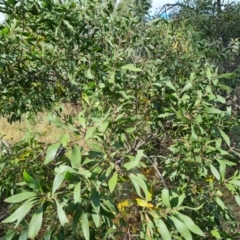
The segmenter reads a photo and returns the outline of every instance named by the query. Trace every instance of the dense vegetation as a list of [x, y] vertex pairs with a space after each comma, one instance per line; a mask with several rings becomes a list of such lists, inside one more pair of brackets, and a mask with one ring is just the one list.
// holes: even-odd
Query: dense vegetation
[[[151, 17], [146, 15], [150, 5], [148, 1], [123, 1], [118, 5], [113, 1], [72, 1], [31, 0], [25, 1], [6, 0], [0, 2], [0, 11], [7, 14], [7, 21], [0, 26], [0, 115], [13, 124], [24, 116], [33, 119], [42, 112], [49, 112], [49, 122], [65, 131], [49, 146], [38, 140], [37, 135], [28, 141], [12, 142], [10, 146], [2, 140], [0, 155], [0, 201], [1, 205], [0, 216], [2, 221], [0, 228], [1, 239], [159, 239], [238, 239], [240, 231], [235, 214], [226, 200], [233, 197], [240, 206], [239, 141], [239, 111], [240, 105], [239, 64], [240, 60], [239, 39], [240, 33], [239, 4], [231, 3], [221, 6], [220, 1], [185, 1], [178, 4], [165, 6], [172, 13], [169, 21], [157, 16]], [[76, 107], [73, 114], [65, 114], [63, 105], [67, 102]]]

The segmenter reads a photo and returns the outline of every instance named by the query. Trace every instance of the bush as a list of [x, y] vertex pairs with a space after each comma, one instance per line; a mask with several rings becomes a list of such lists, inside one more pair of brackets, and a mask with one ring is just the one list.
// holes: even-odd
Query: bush
[[[49, 1], [31, 1], [8, 9], [10, 17], [7, 24], [2, 27], [0, 44], [8, 46], [0, 52], [6, 57], [1, 66], [2, 92], [7, 103], [1, 110], [2, 115], [10, 114], [10, 120], [14, 120], [26, 111], [39, 111], [46, 108], [52, 109], [64, 98], [77, 94], [75, 99], [82, 108], [74, 115], [64, 115], [58, 110], [50, 112], [49, 121], [65, 131], [52, 145], [45, 146], [36, 140], [18, 143], [13, 146], [12, 153], [1, 155], [1, 165], [6, 178], [1, 179], [0, 184], [1, 194], [6, 196], [5, 202], [9, 203], [9, 215], [4, 221], [6, 228], [4, 239], [35, 239], [126, 239], [188, 239], [237, 238], [236, 222], [229, 208], [224, 202], [224, 194], [229, 191], [240, 205], [239, 189], [240, 176], [238, 171], [229, 173], [238, 162], [239, 146], [232, 134], [239, 125], [239, 121], [225, 97], [231, 88], [222, 82], [236, 76], [231, 73], [219, 74], [216, 68], [194, 40], [197, 34], [183, 22], [177, 25], [175, 21], [166, 21], [159, 19], [145, 22], [134, 16], [128, 17], [123, 13], [116, 11], [111, 3], [104, 5], [95, 0], [85, 5], [75, 1], [69, 1], [63, 4], [54, 4]], [[76, 144], [72, 139], [73, 134], [82, 140], [82, 144]], [[20, 34], [20, 45], [15, 45]], [[30, 89], [25, 87], [31, 82]], [[16, 100], [21, 102], [16, 107]]]

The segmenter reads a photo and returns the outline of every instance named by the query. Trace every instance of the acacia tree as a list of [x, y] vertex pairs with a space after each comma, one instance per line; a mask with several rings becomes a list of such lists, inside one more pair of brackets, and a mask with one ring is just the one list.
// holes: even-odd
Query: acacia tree
[[[14, 146], [11, 152], [1, 152], [0, 160], [2, 172], [0, 183], [1, 196], [5, 195], [5, 202], [11, 204], [3, 222], [5, 235], [2, 239], [68, 239], [186, 239], [237, 238], [236, 222], [223, 197], [229, 190], [239, 205], [240, 199], [239, 195], [240, 177], [239, 172], [231, 173], [232, 167], [238, 163], [239, 147], [233, 140], [232, 133], [239, 129], [239, 122], [224, 96], [225, 91], [230, 92], [230, 88], [222, 83], [221, 79], [232, 78], [235, 74], [218, 75], [217, 71], [195, 42], [195, 32], [188, 25], [156, 19], [148, 22], [139, 21], [138, 17], [116, 10], [112, 1], [107, 2], [91, 1], [82, 2], [68, 0], [61, 3], [49, 1], [32, 1], [24, 2], [4, 1], [3, 10], [9, 14], [9, 19], [2, 27], [0, 32], [1, 56], [0, 74], [1, 84], [1, 115], [10, 115], [10, 120], [14, 120], [26, 111], [39, 111], [59, 101], [64, 93], [64, 97], [72, 94], [72, 86], [76, 88], [78, 102], [82, 105], [77, 115], [64, 117], [50, 114], [51, 123], [66, 131], [52, 145], [46, 146], [36, 141], [30, 144], [20, 142]], [[84, 144], [78, 145], [72, 140], [73, 136], [83, 140]]]

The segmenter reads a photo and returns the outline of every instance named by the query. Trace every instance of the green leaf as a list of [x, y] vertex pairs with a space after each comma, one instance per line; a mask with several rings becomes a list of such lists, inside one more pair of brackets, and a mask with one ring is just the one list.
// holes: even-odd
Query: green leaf
[[115, 81], [115, 72], [113, 72], [110, 77], [108, 81], [110, 82], [108, 83], [114, 83]]
[[196, 208], [194, 208], [186, 206], [180, 206], [176, 209], [178, 209], [178, 211], [187, 209], [194, 210], [198, 210], [205, 204], [202, 204], [202, 205]]
[[226, 99], [223, 97], [219, 95], [217, 95], [217, 100], [222, 103], [225, 104], [226, 103]]
[[81, 230], [79, 228], [80, 218], [82, 214], [82, 208], [78, 208], [75, 212], [72, 220], [72, 228], [75, 233], [76, 228], [77, 229]]
[[[111, 211], [112, 214], [117, 214], [117, 210], [118, 211], [116, 207], [113, 203], [114, 202], [113, 199], [107, 200], [103, 198], [102, 199], [103, 204], [101, 204], [102, 208], [104, 205], [105, 211], [107, 206], [108, 211]], [[132, 203], [133, 205], [133, 202]]]
[[180, 218], [185, 224], [190, 231], [200, 236], [205, 236], [201, 229], [193, 222], [191, 218], [178, 212], [177, 214], [178, 218]]
[[42, 192], [42, 189], [40, 183], [26, 172], [26, 170], [24, 170], [23, 175], [24, 180], [28, 185], [30, 187], [41, 192]]
[[74, 204], [78, 203], [80, 201], [81, 195], [81, 182], [80, 182], [75, 185], [73, 194], [74, 196]]
[[222, 192], [218, 190], [216, 192], [217, 197], [218, 196], [223, 196]]
[[153, 83], [152, 85], [157, 87], [158, 88], [162, 88], [164, 86], [160, 83]]
[[64, 224], [67, 223], [69, 222], [67, 217], [62, 207], [59, 203], [58, 200], [55, 199], [55, 200], [57, 207], [57, 212], [59, 220], [62, 226], [66, 225]]
[[196, 75], [193, 71], [190, 75], [190, 81], [193, 82], [193, 81], [196, 77]]
[[167, 208], [171, 208], [170, 202], [169, 191], [170, 190], [164, 189], [162, 191], [162, 200], [164, 204]]
[[108, 184], [110, 192], [114, 192], [113, 191], [117, 183], [118, 175], [119, 174], [115, 171], [112, 177], [109, 179]]
[[143, 152], [145, 152], [143, 150], [139, 150], [138, 149], [137, 154], [134, 161], [139, 162], [143, 156]]
[[192, 240], [192, 236], [190, 232], [185, 224], [175, 217], [174, 216], [170, 216], [170, 218], [173, 222], [176, 228], [183, 237], [184, 239], [188, 240]]
[[93, 188], [91, 193], [91, 197], [90, 197], [92, 205], [95, 211], [98, 213], [100, 212], [100, 195], [97, 189], [95, 188]]
[[[73, 183], [79, 182], [80, 180], [80, 176], [76, 176], [78, 175], [71, 173], [73, 172], [66, 172], [64, 178], [64, 179], [69, 181]], [[80, 171], [79, 172], [81, 175]]]
[[54, 160], [54, 158], [60, 146], [60, 143], [58, 142], [56, 143], [55, 143], [51, 145], [48, 147], [45, 159], [44, 164], [45, 165], [49, 163]]
[[91, 69], [89, 69], [86, 71], [86, 75], [85, 76], [89, 79], [94, 79], [94, 77], [91, 71]]
[[105, 176], [108, 177], [114, 168], [114, 164], [110, 165], [107, 169], [105, 173]]
[[52, 235], [53, 231], [54, 230], [50, 230], [44, 235], [44, 239], [42, 240], [51, 240]]
[[89, 98], [88, 98], [87, 94], [83, 93], [82, 94], [82, 99], [90, 106]]
[[60, 166], [55, 169], [56, 173], [62, 173], [69, 172], [75, 174], [76, 173], [77, 175], [78, 171], [74, 170], [72, 167], [62, 164]]
[[235, 187], [231, 184], [225, 183], [226, 188], [230, 191], [233, 192], [235, 191]]
[[81, 116], [79, 113], [79, 119], [78, 120], [79, 122], [82, 126], [84, 129], [86, 126], [86, 122], [85, 118], [82, 117], [82, 113]]
[[224, 112], [216, 108], [211, 107], [213, 108], [207, 108], [206, 111], [207, 113], [216, 114], [220, 114]]
[[87, 131], [85, 136], [85, 140], [90, 139], [88, 138], [92, 138], [93, 134], [96, 129], [96, 127], [90, 127], [86, 129], [88, 130]]
[[240, 196], [239, 195], [235, 195], [235, 199], [238, 205], [240, 206]]
[[177, 205], [178, 208], [180, 205], [181, 205], [186, 197], [186, 195], [184, 193], [177, 197], [178, 200]]
[[215, 197], [217, 198], [215, 199], [217, 204], [223, 209], [223, 210], [227, 208], [223, 202], [219, 197]]
[[133, 175], [135, 174], [130, 174], [129, 177], [134, 186], [136, 191], [138, 195], [139, 196], [143, 198], [144, 198], [141, 193], [140, 188], [142, 189], [145, 195], [145, 199], [148, 200], [149, 196], [149, 192], [147, 188], [147, 186], [144, 180], [139, 176]]
[[129, 170], [137, 166], [138, 166], [139, 162], [135, 161], [131, 161], [126, 163], [122, 166], [127, 170]]
[[191, 123], [191, 132], [192, 136], [194, 139], [198, 139], [198, 137], [196, 133], [193, 125]]
[[3, 240], [12, 240], [16, 233], [15, 231], [10, 231], [12, 232], [8, 232], [2, 239]]
[[224, 132], [219, 128], [220, 133], [225, 142], [227, 143], [228, 147], [230, 147], [230, 140], [227, 134]]
[[[103, 156], [104, 151], [103, 146], [101, 143], [92, 139], [90, 140], [92, 141], [87, 141], [86, 143], [89, 148], [90, 149], [92, 150], [88, 151], [89, 155], [90, 158]], [[97, 161], [93, 159], [92, 159], [89, 161]], [[82, 165], [86, 164], [86, 159], [83, 164]]]
[[229, 94], [232, 90], [232, 88], [226, 85], [220, 83], [219, 82], [217, 86], [221, 89], [227, 91]]
[[215, 167], [215, 165], [214, 167], [211, 163], [210, 165], [210, 168], [213, 175], [214, 175], [217, 180], [220, 180], [220, 175], [218, 171]]
[[100, 218], [99, 214], [94, 213], [91, 215], [95, 225], [97, 228], [100, 226]]
[[191, 87], [192, 89], [192, 83], [190, 82], [188, 82], [181, 91], [181, 93], [182, 93], [190, 89]]
[[74, 31], [74, 30], [73, 26], [68, 22], [70, 21], [64, 20], [63, 19], [63, 23], [72, 31]]
[[28, 238], [28, 229], [25, 229], [25, 231], [24, 229], [18, 239], [19, 240], [27, 240]]
[[79, 168], [79, 169], [78, 173], [82, 175], [86, 178], [90, 178], [92, 174], [90, 171], [83, 168]]
[[53, 183], [52, 192], [52, 196], [54, 195], [56, 191], [60, 186], [62, 183], [64, 179], [64, 175], [59, 173], [58, 172], [55, 176]]
[[152, 240], [153, 238], [153, 229], [155, 228], [153, 223], [147, 215], [146, 216], [147, 227], [146, 232], [146, 240]]
[[37, 235], [41, 228], [43, 219], [43, 205], [41, 205], [33, 215], [29, 225], [28, 232], [28, 237], [31, 238], [35, 238], [36, 234]]
[[226, 116], [230, 117], [232, 114], [232, 107], [230, 106], [226, 108]]
[[133, 127], [134, 128], [126, 128], [124, 131], [127, 133], [132, 133], [137, 129]]
[[17, 194], [16, 194], [12, 196], [5, 199], [4, 201], [8, 203], [17, 203], [33, 197], [37, 197], [38, 196], [37, 193], [33, 192], [25, 192]]
[[219, 170], [222, 180], [225, 180], [226, 168], [226, 163], [224, 161], [220, 160], [218, 160], [218, 161], [220, 165]]
[[144, 150], [143, 152], [143, 150], [139, 150], [138, 149], [137, 154], [134, 160], [126, 163], [122, 166], [125, 168], [127, 169], [125, 170], [129, 170], [133, 168], [138, 166], [139, 165], [139, 161], [140, 161], [143, 155]]
[[100, 165], [98, 165], [96, 166], [95, 164], [95, 167], [91, 169], [92, 174], [95, 175], [100, 175], [102, 173], [103, 169]]
[[155, 221], [156, 226], [158, 229], [158, 230], [161, 235], [163, 240], [169, 240], [173, 239], [171, 237], [171, 235], [167, 227], [164, 222], [160, 219], [155, 218], [157, 219], [153, 220]]
[[81, 156], [80, 148], [78, 146], [74, 145], [73, 148], [68, 156], [68, 158], [69, 158], [71, 162], [71, 166], [74, 168], [79, 168], [81, 164], [82, 159]]
[[61, 146], [66, 147], [70, 140], [69, 135], [70, 134], [62, 134], [60, 137], [59, 142], [63, 145]]
[[159, 115], [158, 114], [158, 118], [165, 118], [169, 116], [174, 115], [173, 113], [164, 113]]
[[4, 223], [9, 223], [13, 222], [17, 220], [16, 228], [18, 225], [22, 220], [25, 216], [31, 209], [35, 204], [38, 201], [34, 200], [32, 201], [28, 201], [24, 203], [11, 215], [3, 221], [1, 222]]
[[212, 230], [211, 232], [212, 236], [213, 236], [218, 239], [222, 239], [220, 234], [219, 231], [215, 230]]
[[55, 116], [53, 116], [52, 121], [56, 126], [61, 128], [65, 130], [67, 129], [65, 125], [60, 119]]
[[202, 123], [203, 121], [202, 116], [201, 115], [197, 115], [195, 119], [196, 123]]
[[109, 124], [109, 122], [103, 122], [101, 125], [101, 131], [103, 134], [106, 130]]
[[240, 181], [235, 179], [233, 180], [231, 180], [228, 182], [232, 184], [240, 187]]
[[89, 226], [88, 216], [87, 213], [83, 213], [81, 218], [82, 226], [83, 233], [86, 240], [89, 240], [90, 239]]
[[216, 78], [225, 78], [223, 79], [235, 78], [236, 76], [236, 74], [234, 73], [226, 73], [221, 75], [220, 75]]
[[139, 68], [137, 68], [132, 64], [128, 64], [126, 65], [121, 67], [121, 69], [126, 70], [137, 72], [141, 72], [143, 70]]
[[138, 183], [134, 181], [134, 177], [132, 180], [131, 177], [131, 176], [128, 177], [131, 179], [132, 183], [133, 184], [136, 191], [138, 195], [138, 196], [143, 197], [141, 193], [140, 187]]
[[206, 73], [207, 75], [207, 77], [210, 81], [212, 77], [212, 75], [211, 70], [212, 69], [208, 68]]
[[175, 91], [176, 91], [176, 89], [173, 85], [172, 82], [168, 81], [170, 82], [166, 82], [166, 86], [167, 86], [171, 89]]

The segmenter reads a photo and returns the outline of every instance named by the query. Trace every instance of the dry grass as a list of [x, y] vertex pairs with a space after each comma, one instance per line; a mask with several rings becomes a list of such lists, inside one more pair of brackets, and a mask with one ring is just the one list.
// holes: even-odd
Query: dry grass
[[24, 117], [22, 121], [9, 124], [6, 119], [2, 118], [0, 118], [0, 123], [1, 135], [5, 136], [4, 137], [4, 140], [11, 142], [17, 142], [28, 136], [32, 135], [36, 135], [39, 136], [39, 140], [48, 143], [52, 142], [57, 139], [55, 138], [61, 134], [61, 130], [53, 125], [49, 125], [45, 115], [43, 113], [41, 117], [41, 118], [36, 121], [30, 121], [28, 120]]
[[[48, 114], [46, 113], [41, 113], [33, 120], [28, 120], [24, 115], [21, 122], [15, 122], [11, 124], [7, 122], [7, 119], [0, 117], [0, 137], [4, 135], [3, 139], [11, 143], [14, 143], [26, 138], [33, 136], [39, 137], [38, 138], [38, 140], [47, 144], [50, 143], [55, 142], [61, 134], [66, 133], [66, 130], [57, 127], [53, 124], [49, 124], [49, 122], [47, 118]], [[63, 114], [71, 115], [75, 115], [77, 113], [77, 109], [76, 108], [71, 106], [71, 105], [66, 104], [64, 109]], [[77, 139], [73, 140], [77, 141]]]
[[15, 122], [11, 124], [7, 122], [8, 121], [4, 118], [0, 118], [0, 123], [1, 135], [5, 136], [4, 137], [4, 140], [11, 142], [17, 142], [23, 139], [24, 138], [32, 136], [38, 136], [40, 141], [48, 143], [55, 141], [57, 137], [63, 133], [63, 130], [59, 128], [52, 124], [50, 125], [47, 119], [47, 113], [42, 113], [37, 116], [35, 120], [30, 120], [26, 119], [26, 116], [23, 116], [23, 118], [21, 122]]
[[[222, 189], [223, 191], [222, 190], [223, 195], [222, 199], [226, 207], [229, 208], [230, 212], [232, 216], [235, 220], [237, 224], [235, 229], [234, 232], [234, 233], [238, 233], [240, 230], [240, 215], [239, 206], [236, 202], [234, 195], [227, 190], [226, 189]], [[222, 221], [221, 223], [224, 231], [231, 233], [230, 227], [229, 226], [227, 222]]]

